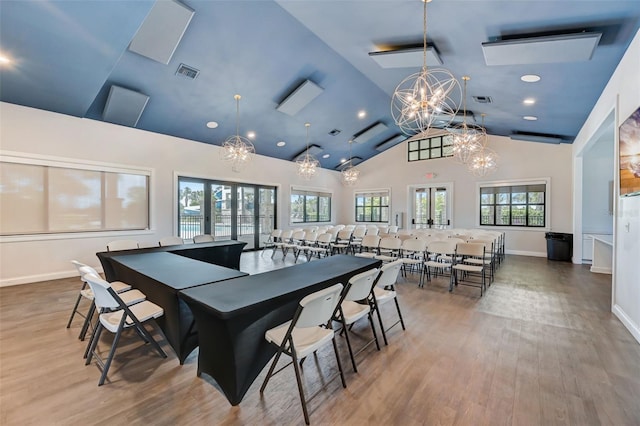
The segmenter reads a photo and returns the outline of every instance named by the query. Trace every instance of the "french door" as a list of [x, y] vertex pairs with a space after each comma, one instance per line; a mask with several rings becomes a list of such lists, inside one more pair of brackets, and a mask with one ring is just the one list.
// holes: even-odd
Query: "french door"
[[434, 185], [430, 186], [411, 187], [412, 199], [412, 213], [411, 224], [412, 229], [433, 228], [443, 229], [451, 226], [451, 192], [450, 185]]
[[179, 218], [178, 231], [180, 236], [184, 238], [190, 238], [198, 234], [211, 234], [218, 240], [234, 239], [246, 242], [245, 250], [262, 248], [262, 243], [275, 227], [276, 219], [276, 188], [262, 185], [217, 181], [180, 177], [178, 200]]

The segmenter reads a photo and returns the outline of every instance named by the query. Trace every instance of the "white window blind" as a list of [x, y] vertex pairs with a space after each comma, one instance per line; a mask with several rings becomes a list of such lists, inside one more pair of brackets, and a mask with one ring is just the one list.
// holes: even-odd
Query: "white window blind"
[[6, 236], [17, 235], [123, 230], [140, 230], [149, 228], [149, 172], [126, 172], [105, 170], [95, 166], [84, 167], [74, 164], [68, 167], [58, 165], [38, 164], [1, 160], [0, 165], [0, 235]]

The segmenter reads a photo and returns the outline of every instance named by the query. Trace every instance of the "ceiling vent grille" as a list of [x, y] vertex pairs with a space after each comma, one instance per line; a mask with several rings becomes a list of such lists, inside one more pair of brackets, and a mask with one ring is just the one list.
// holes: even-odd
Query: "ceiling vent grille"
[[199, 70], [181, 63], [176, 72], [176, 75], [182, 76], [189, 79], [195, 79], [199, 74]]
[[328, 134], [332, 136], [336, 136], [341, 133], [341, 130], [337, 129], [332, 129], [334, 130], [331, 130]]
[[475, 102], [483, 104], [487, 104], [492, 103], [492, 98], [489, 96], [474, 96], [472, 97]]

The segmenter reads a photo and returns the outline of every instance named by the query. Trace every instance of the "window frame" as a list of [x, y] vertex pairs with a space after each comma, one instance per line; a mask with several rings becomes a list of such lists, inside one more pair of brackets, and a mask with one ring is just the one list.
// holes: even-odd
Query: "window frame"
[[[332, 201], [333, 197], [333, 192], [324, 189], [320, 189], [296, 187], [291, 187], [289, 197], [289, 224], [292, 226], [307, 224], [328, 223], [332, 222], [333, 210], [333, 205]], [[293, 196], [302, 197], [302, 221], [294, 221], [293, 214]], [[315, 215], [310, 204], [315, 197]], [[323, 207], [323, 203], [320, 199], [324, 199], [324, 203], [328, 202], [328, 206]], [[323, 212], [328, 214], [328, 218], [322, 215]]]
[[[407, 147], [407, 161], [412, 162], [445, 158], [453, 157], [453, 135], [445, 134], [425, 138], [408, 140]], [[444, 150], [445, 147], [450, 147], [450, 154], [445, 155]], [[434, 153], [439, 149], [440, 151], [440, 155], [435, 157]], [[417, 158], [412, 159], [412, 154], [416, 154]]]
[[[478, 182], [476, 192], [477, 199], [476, 206], [477, 210], [476, 219], [476, 226], [482, 228], [512, 229], [517, 230], [548, 231], [551, 227], [550, 219], [551, 203], [551, 189], [550, 178], [510, 180], [489, 182]], [[544, 210], [543, 218], [544, 222], [542, 226], [536, 225], [530, 225], [529, 214], [529, 206], [542, 206]], [[509, 223], [505, 224], [497, 224], [498, 206], [508, 206], [509, 210]], [[519, 225], [513, 223], [513, 207], [524, 207], [524, 212], [525, 224]], [[543, 199], [542, 203], [533, 203], [529, 202], [529, 194], [541, 191], [535, 191], [535, 186], [544, 186]], [[482, 209], [487, 206], [493, 207], [493, 224], [482, 224]], [[482, 203], [483, 189], [495, 189], [493, 202], [487, 203]], [[497, 197], [498, 189], [508, 189], [508, 192], [502, 192], [509, 195], [509, 202], [499, 203]], [[524, 202], [513, 202], [513, 194], [520, 194], [522, 188], [526, 188], [524, 192], [525, 196]]]
[[[391, 217], [391, 191], [388, 189], [379, 189], [377, 190], [359, 190], [354, 193], [354, 223], [390, 223]], [[367, 198], [371, 198], [369, 205], [366, 204], [366, 200], [363, 204], [358, 204], [359, 198], [363, 198], [365, 201]], [[359, 209], [362, 209], [363, 217], [362, 221], [359, 219]], [[374, 210], [378, 211], [377, 215], [380, 220], [374, 220]], [[378, 205], [375, 206], [374, 199], [378, 198]], [[383, 204], [383, 198], [387, 197], [386, 204]], [[369, 215], [366, 217], [366, 209], [369, 208]], [[386, 219], [384, 219], [384, 211], [386, 211]]]
[[[0, 235], [0, 242], [42, 241], [47, 240], [108, 237], [118, 237], [153, 234], [155, 230], [155, 221], [153, 209], [155, 195], [154, 191], [155, 175], [155, 169], [151, 168], [68, 158], [7, 151], [1, 151], [0, 156], [0, 163], [10, 163], [46, 167], [84, 171], [145, 176], [147, 185], [147, 228], [142, 228], [81, 230], [59, 231], [61, 230], [19, 234]], [[104, 197], [104, 188], [101, 188], [101, 197]], [[104, 212], [105, 205], [101, 203], [101, 207]], [[101, 179], [104, 183], [104, 173]]]

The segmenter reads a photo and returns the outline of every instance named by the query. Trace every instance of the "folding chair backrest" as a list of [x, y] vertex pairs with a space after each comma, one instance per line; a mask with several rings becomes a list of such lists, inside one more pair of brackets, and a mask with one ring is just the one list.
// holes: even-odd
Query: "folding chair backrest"
[[83, 275], [81, 271], [80, 272], [80, 268], [86, 266], [88, 267], [88, 265], [82, 263], [76, 260], [71, 260], [71, 262], [76, 268], [78, 272], [81, 276]]
[[321, 243], [325, 243], [325, 244], [330, 242], [333, 240], [333, 236], [332, 234], [327, 232], [328, 233], [323, 233], [319, 235], [318, 236], [316, 242]]
[[122, 302], [118, 300], [108, 291], [110, 284], [96, 275], [90, 273], [83, 276], [84, 278], [89, 285], [94, 295], [95, 303], [98, 307], [114, 309], [122, 307]]
[[305, 235], [305, 231], [297, 231], [292, 234], [292, 240], [296, 241], [300, 241], [304, 240]]
[[200, 234], [202, 235], [197, 235], [193, 237], [194, 244], [195, 243], [201, 243], [212, 242], [215, 240], [213, 236], [209, 234]]
[[344, 298], [345, 300], [356, 301], [365, 299], [371, 292], [374, 282], [380, 271], [374, 268], [368, 271], [355, 275], [349, 279], [349, 285], [347, 293]]
[[289, 242], [293, 233], [293, 231], [291, 230], [283, 230], [280, 236], [281, 241], [284, 242]]
[[363, 238], [361, 243], [362, 247], [373, 248], [377, 248], [379, 245], [380, 241], [380, 237], [377, 235], [365, 235]]
[[456, 250], [456, 242], [451, 240], [450, 238], [445, 241], [435, 241], [427, 245], [427, 250], [429, 253], [440, 254], [453, 254]]
[[318, 236], [317, 232], [313, 231], [309, 231], [304, 233], [304, 241], [308, 243], [311, 243], [316, 241], [318, 237]]
[[426, 240], [422, 239], [407, 239], [403, 241], [401, 246], [402, 250], [413, 252], [423, 252], [426, 250], [427, 244]]
[[369, 235], [379, 235], [379, 231], [378, 227], [367, 227], [366, 230], [366, 234]]
[[380, 240], [379, 247], [382, 249], [399, 250], [402, 244], [402, 240], [398, 238], [392, 237], [385, 237]]
[[343, 229], [338, 232], [337, 237], [338, 240], [350, 240], [352, 233], [352, 231], [351, 230]]
[[395, 284], [403, 263], [403, 260], [397, 260], [383, 265], [380, 269], [381, 274], [376, 284], [379, 287], [384, 287], [389, 286]]
[[353, 237], [361, 239], [362, 238], [366, 235], [366, 228], [362, 227], [356, 227], [353, 232]]
[[484, 243], [458, 243], [456, 250], [458, 256], [465, 256], [484, 257], [485, 247]]
[[135, 249], [139, 248], [139, 243], [134, 240], [115, 240], [107, 244], [107, 251], [113, 251], [124, 250]]
[[83, 265], [78, 268], [78, 273], [79, 271], [81, 280], [86, 282], [85, 276], [90, 274], [99, 277], [99, 273], [93, 268], [87, 265]]
[[168, 237], [164, 237], [159, 240], [159, 245], [162, 247], [174, 245], [180, 245], [184, 244], [184, 242], [182, 238], [177, 236], [166, 236]]
[[300, 311], [294, 326], [297, 327], [313, 327], [327, 323], [332, 316], [336, 308], [340, 298], [340, 294], [343, 288], [342, 284], [339, 283], [332, 286], [306, 296], [300, 301], [299, 306]]

